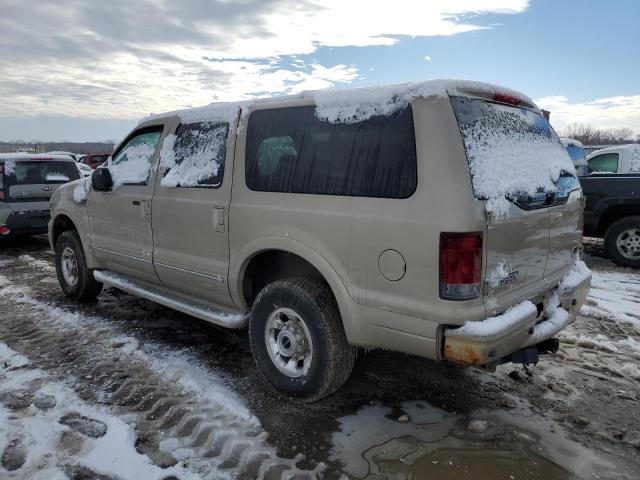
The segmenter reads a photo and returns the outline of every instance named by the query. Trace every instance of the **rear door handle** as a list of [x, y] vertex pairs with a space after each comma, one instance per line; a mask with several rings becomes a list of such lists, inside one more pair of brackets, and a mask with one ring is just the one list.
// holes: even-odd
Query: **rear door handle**
[[213, 227], [216, 232], [225, 232], [225, 207], [219, 206], [215, 206], [213, 214]]
[[132, 203], [134, 205], [138, 206], [142, 203], [138, 200], [133, 200]]

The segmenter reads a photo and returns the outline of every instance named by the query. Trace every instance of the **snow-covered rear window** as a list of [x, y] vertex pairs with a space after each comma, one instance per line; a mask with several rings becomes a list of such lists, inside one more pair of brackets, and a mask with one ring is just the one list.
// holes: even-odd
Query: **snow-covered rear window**
[[163, 126], [147, 128], [139, 132], [129, 139], [124, 148], [119, 151], [116, 156], [108, 161], [108, 166], [113, 182], [113, 189], [117, 188], [123, 185], [146, 185], [148, 180], [150, 170], [156, 148], [162, 133]]
[[222, 183], [224, 172], [224, 161], [226, 153], [226, 146], [229, 130], [229, 124], [225, 122], [195, 122], [197, 123], [181, 124], [177, 129], [176, 134], [167, 136], [163, 143], [160, 166], [169, 170], [161, 181], [161, 185], [165, 187], [201, 187], [218, 188]]
[[557, 183], [563, 172], [575, 175], [575, 168], [568, 154], [546, 119], [538, 113], [524, 108], [464, 97], [451, 97], [467, 155], [474, 193], [477, 198], [488, 200], [495, 200], [558, 190]]

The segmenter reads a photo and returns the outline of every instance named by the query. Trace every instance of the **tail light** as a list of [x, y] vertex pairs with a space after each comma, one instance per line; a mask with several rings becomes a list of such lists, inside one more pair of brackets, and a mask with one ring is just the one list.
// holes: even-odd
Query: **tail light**
[[0, 191], [0, 200], [4, 200], [5, 199], [5, 195], [3, 191]]
[[440, 298], [448, 300], [466, 300], [478, 298], [480, 294], [482, 259], [482, 233], [478, 232], [460, 233], [453, 233], [443, 232], [440, 236]]
[[505, 103], [513, 105], [517, 105], [521, 103], [521, 99], [516, 96], [498, 92], [494, 95], [493, 99], [498, 102]]
[[8, 226], [4, 225], [0, 226], [0, 235], [7, 235], [10, 233], [10, 229]]

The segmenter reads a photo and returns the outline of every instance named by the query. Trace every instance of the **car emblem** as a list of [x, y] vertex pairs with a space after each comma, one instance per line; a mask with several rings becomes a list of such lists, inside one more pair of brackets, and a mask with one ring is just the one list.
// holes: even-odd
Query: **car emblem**
[[505, 287], [516, 281], [519, 275], [519, 270], [513, 270], [509, 262], [502, 258], [491, 272], [488, 279], [489, 286], [496, 290]]
[[45, 186], [41, 188], [44, 190], [42, 191], [51, 191], [52, 189], [53, 188], [49, 186]]

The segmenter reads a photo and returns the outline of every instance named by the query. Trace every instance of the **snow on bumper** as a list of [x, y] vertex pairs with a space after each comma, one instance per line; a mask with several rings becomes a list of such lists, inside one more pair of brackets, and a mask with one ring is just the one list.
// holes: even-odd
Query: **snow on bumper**
[[542, 300], [543, 310], [540, 314], [538, 308], [531, 300], [521, 302], [499, 315], [480, 321], [468, 321], [463, 326], [445, 331], [444, 340], [444, 358], [453, 362], [474, 365], [482, 365], [495, 362], [518, 350], [536, 345], [552, 337], [575, 321], [576, 316], [587, 296], [591, 281], [591, 272], [582, 261], [578, 260], [556, 287], [545, 294]]

